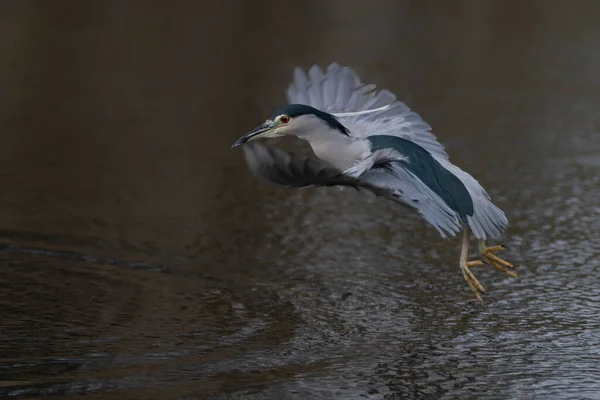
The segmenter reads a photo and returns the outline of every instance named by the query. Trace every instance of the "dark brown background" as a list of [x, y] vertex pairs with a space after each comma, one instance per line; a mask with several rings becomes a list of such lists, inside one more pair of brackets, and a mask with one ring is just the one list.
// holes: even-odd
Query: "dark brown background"
[[[97, 398], [457, 398], [592, 397], [598, 394], [599, 321], [600, 191], [600, 2], [588, 1], [339, 1], [288, 2], [4, 1], [0, 7], [0, 394], [20, 397], [88, 394]], [[433, 229], [395, 205], [362, 193], [331, 188], [296, 191], [266, 187], [247, 172], [240, 149], [229, 149], [233, 141], [283, 103], [293, 67], [335, 62], [352, 67], [364, 80], [397, 93], [428, 121], [457, 164], [475, 175], [507, 213], [511, 223], [504, 240], [521, 276], [516, 281], [486, 268], [476, 272], [488, 290], [483, 307], [475, 302], [457, 267], [458, 240], [443, 241]]]

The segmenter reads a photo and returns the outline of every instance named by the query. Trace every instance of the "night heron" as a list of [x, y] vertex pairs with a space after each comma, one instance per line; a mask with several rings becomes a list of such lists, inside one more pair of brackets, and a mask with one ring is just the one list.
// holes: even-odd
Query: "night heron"
[[[374, 84], [364, 84], [352, 70], [334, 63], [324, 72], [317, 66], [312, 66], [307, 75], [299, 68], [294, 69], [294, 80], [287, 92], [289, 104], [276, 111], [261, 125], [247, 133], [234, 143], [233, 148], [257, 139], [294, 135], [308, 142], [314, 154], [301, 156], [254, 142], [244, 148], [247, 164], [256, 176], [279, 185], [294, 187], [345, 185], [364, 189], [414, 209], [446, 239], [463, 230], [459, 268], [479, 302], [484, 289], [469, 267], [484, 265], [483, 261], [513, 277], [517, 275], [509, 270], [514, 266], [493, 253], [503, 250], [505, 246], [486, 246], [486, 239], [499, 237], [509, 223], [504, 212], [493, 203], [489, 195], [472, 176], [451, 163], [444, 148], [430, 131], [431, 127], [387, 90], [376, 91]], [[478, 241], [478, 247], [482, 260], [468, 261], [470, 232]]]

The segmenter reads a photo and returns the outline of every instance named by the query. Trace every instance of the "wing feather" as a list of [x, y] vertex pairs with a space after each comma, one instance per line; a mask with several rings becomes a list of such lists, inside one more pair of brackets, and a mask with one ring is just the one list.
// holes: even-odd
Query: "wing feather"
[[498, 238], [508, 225], [508, 220], [504, 212], [497, 206], [493, 203], [491, 198], [485, 190], [478, 182], [478, 181], [469, 174], [458, 167], [445, 160], [438, 160], [442, 166], [451, 172], [460, 179], [470, 193], [473, 202], [474, 210], [473, 215], [467, 217], [467, 221], [475, 237], [479, 239], [494, 238]]
[[[358, 177], [344, 175], [315, 156], [289, 153], [277, 148], [268, 147], [258, 142], [243, 147], [247, 163], [252, 173], [260, 179], [276, 185], [297, 188], [315, 186], [349, 186], [370, 191], [377, 195], [414, 209], [445, 238], [455, 235], [461, 228], [460, 216], [446, 204], [443, 199], [411, 172], [398, 163], [390, 162], [381, 164]], [[476, 238], [497, 237], [508, 223], [502, 211], [492, 203], [486, 192], [475, 181], [466, 186], [473, 198], [475, 210], [473, 216], [467, 216], [467, 222]], [[467, 175], [463, 170], [452, 171], [458, 175], [462, 172]]]
[[323, 86], [324, 76], [320, 68], [316, 65], [309, 69], [309, 78], [308, 97], [311, 104], [315, 104], [314, 107], [321, 110], [324, 106], [323, 97]]
[[[456, 230], [455, 221], [450, 217], [442, 215], [453, 211], [443, 204], [444, 209], [436, 211], [437, 207], [434, 201], [427, 201], [427, 194], [432, 193], [431, 197], [435, 200], [435, 194], [413, 175], [409, 173], [405, 177], [401, 170], [396, 174], [390, 174], [381, 168], [370, 171], [360, 178], [344, 175], [338, 170], [330, 166], [315, 156], [290, 153], [274, 147], [267, 147], [259, 142], [251, 144], [246, 144], [243, 148], [246, 160], [250, 170], [257, 178], [275, 185], [296, 188], [315, 186], [349, 186], [370, 191], [378, 196], [384, 197], [406, 206], [415, 206], [409, 199], [415, 199], [420, 202], [423, 211], [430, 215], [439, 214], [438, 222], [435, 226], [452, 233]], [[439, 231], [444, 236], [443, 231]]]
[[421, 181], [418, 177], [398, 163], [386, 163], [363, 174], [360, 178], [361, 184], [365, 187], [372, 187], [382, 190], [386, 190], [390, 193], [393, 200], [413, 208], [430, 224], [439, 232], [442, 237], [454, 236], [461, 230], [461, 223], [458, 214], [445, 203], [442, 198]]
[[338, 185], [353, 186], [359, 186], [359, 180], [343, 175], [340, 171], [330, 166], [314, 155], [299, 155], [287, 152], [275, 147], [268, 147], [258, 142], [257, 143], [247, 144], [243, 147], [245, 157], [250, 170], [258, 178], [273, 184], [289, 187], [328, 186]]
[[383, 110], [364, 114], [339, 116], [340, 121], [350, 130], [352, 135], [356, 137], [365, 137], [376, 134], [395, 135], [413, 141], [438, 157], [445, 159], [449, 158], [443, 146], [437, 140], [431, 131], [431, 127], [415, 112], [402, 102], [397, 100], [395, 94], [387, 90], [376, 91], [376, 85], [362, 83], [359, 77], [352, 69], [334, 63], [329, 66], [324, 74], [317, 65], [310, 68], [308, 78], [301, 68], [294, 69], [294, 80], [287, 91], [288, 103], [305, 104], [330, 113], [347, 113], [365, 111], [385, 106], [390, 106]]

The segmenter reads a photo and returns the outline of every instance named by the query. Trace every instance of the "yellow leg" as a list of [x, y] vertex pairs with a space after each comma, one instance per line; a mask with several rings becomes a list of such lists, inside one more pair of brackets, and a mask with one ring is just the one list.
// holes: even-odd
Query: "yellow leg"
[[472, 290], [474, 294], [478, 301], [482, 302], [483, 300], [481, 297], [480, 293], [484, 293], [485, 289], [483, 287], [471, 271], [470, 267], [474, 266], [483, 265], [483, 262], [479, 261], [473, 261], [469, 262], [467, 261], [469, 245], [469, 235], [470, 231], [468, 227], [465, 228], [463, 235], [461, 254], [460, 259], [459, 266], [462, 272], [465, 279]]
[[492, 253], [501, 251], [505, 249], [505, 246], [492, 246], [490, 247], [486, 246], [485, 240], [479, 240], [479, 249], [481, 256], [487, 260], [491, 265], [500, 271], [505, 273], [511, 277], [516, 278], [517, 274], [511, 271], [507, 270], [507, 268], [515, 268], [512, 264], [497, 256]]

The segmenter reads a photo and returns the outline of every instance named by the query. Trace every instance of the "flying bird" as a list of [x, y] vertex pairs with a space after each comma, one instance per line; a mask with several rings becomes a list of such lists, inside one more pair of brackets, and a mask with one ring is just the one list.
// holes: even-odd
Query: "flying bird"
[[[414, 210], [444, 238], [455, 237], [462, 229], [462, 246], [459, 261], [459, 268], [478, 301], [482, 301], [483, 287], [471, 271], [471, 267], [489, 264], [512, 277], [518, 276], [508, 269], [514, 266], [495, 254], [505, 249], [504, 245], [488, 246], [485, 240], [499, 237], [507, 227], [508, 221], [505, 215], [475, 178], [452, 163], [443, 145], [439, 143], [426, 122], [388, 90], [376, 90], [375, 84], [364, 84], [352, 69], [333, 63], [323, 72], [316, 64], [306, 73], [300, 68], [294, 69], [293, 80], [287, 91], [288, 104], [275, 111], [264, 123], [246, 133], [234, 143], [232, 147], [242, 146], [249, 169], [258, 177], [278, 185], [296, 188], [315, 186], [348, 186], [369, 191]], [[313, 153], [306, 155], [289, 153], [275, 147], [268, 147], [254, 140], [293, 135], [308, 142]], [[469, 261], [468, 256], [471, 233], [477, 241], [481, 259]]]

